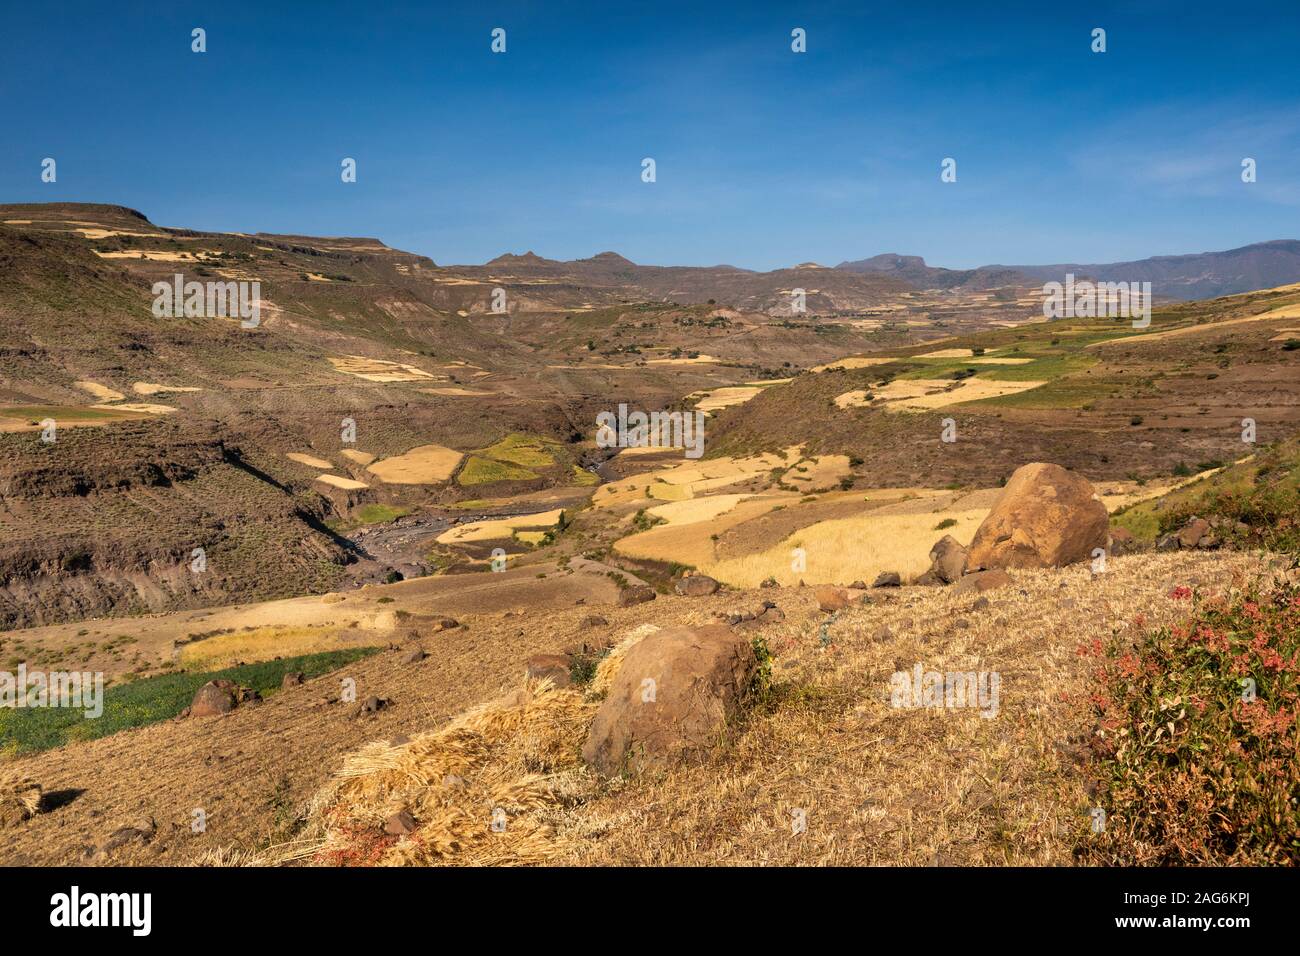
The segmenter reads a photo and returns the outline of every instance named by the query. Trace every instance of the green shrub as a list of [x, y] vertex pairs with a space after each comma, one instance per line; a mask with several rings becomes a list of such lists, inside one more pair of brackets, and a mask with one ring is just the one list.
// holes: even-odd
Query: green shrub
[[[1108, 864], [1191, 865], [1294, 864], [1300, 862], [1300, 762], [1295, 757], [1300, 720], [1300, 589], [1291, 585], [1266, 594], [1252, 592], [1200, 605], [1188, 623], [1147, 632], [1133, 645], [1118, 636], [1103, 647], [1098, 639], [1092, 649], [1102, 656], [1099, 690], [1091, 697], [1097, 718], [1106, 821], [1104, 832], [1092, 838], [1087, 852]], [[1169, 594], [1172, 600], [1195, 599], [1191, 589], [1182, 586]]]

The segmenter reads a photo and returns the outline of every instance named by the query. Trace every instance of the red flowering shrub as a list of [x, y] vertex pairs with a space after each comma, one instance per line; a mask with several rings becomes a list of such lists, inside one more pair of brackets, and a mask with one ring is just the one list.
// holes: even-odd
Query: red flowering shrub
[[1187, 623], [1146, 633], [1136, 644], [1114, 639], [1103, 653], [1099, 687], [1091, 699], [1098, 721], [1095, 744], [1101, 759], [1103, 791], [1097, 800], [1106, 813], [1104, 832], [1090, 838], [1086, 852], [1100, 862], [1121, 864], [1275, 864], [1300, 861], [1300, 590], [1289, 586], [1265, 595], [1252, 593], [1227, 601], [1195, 603], [1195, 613]]

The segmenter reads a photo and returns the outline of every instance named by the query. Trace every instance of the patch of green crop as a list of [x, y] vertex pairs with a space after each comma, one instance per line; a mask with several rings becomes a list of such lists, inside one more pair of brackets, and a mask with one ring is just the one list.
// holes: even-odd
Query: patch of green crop
[[518, 465], [474, 455], [468, 458], [457, 477], [458, 483], [465, 486], [510, 480], [532, 480], [539, 477], [536, 473]]
[[395, 506], [380, 504], [367, 504], [357, 509], [355, 513], [356, 518], [366, 524], [385, 523], [410, 514], [414, 509], [410, 507]]
[[309, 678], [328, 673], [376, 652], [378, 647], [338, 650], [200, 673], [178, 672], [140, 679], [106, 688], [103, 697], [103, 712], [99, 717], [87, 718], [83, 709], [58, 707], [22, 708], [0, 708], [0, 753], [32, 753], [64, 745], [73, 741], [95, 739], [125, 730], [174, 718], [190, 704], [196, 691], [209, 680], [226, 679], [256, 690], [265, 696], [278, 691], [286, 672], [302, 672]]

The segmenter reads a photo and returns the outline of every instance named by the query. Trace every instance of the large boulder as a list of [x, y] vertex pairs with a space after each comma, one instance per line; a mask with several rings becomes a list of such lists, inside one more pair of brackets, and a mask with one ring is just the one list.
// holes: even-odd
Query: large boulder
[[984, 522], [979, 527], [969, 548], [968, 569], [1032, 568], [1059, 567], [1091, 558], [1094, 549], [1106, 547], [1108, 537], [1108, 513], [1088, 480], [1055, 464], [1031, 463], [1018, 468], [1008, 481], [1003, 493]]
[[931, 562], [930, 571], [943, 582], [950, 584], [958, 580], [965, 571], [968, 558], [968, 550], [950, 535], [945, 535], [932, 548], [929, 554]]
[[597, 713], [582, 751], [584, 760], [608, 777], [625, 771], [636, 773], [662, 769], [675, 760], [712, 747], [725, 732], [748, 691], [757, 663], [751, 642], [722, 624], [697, 627], [679, 626], [658, 631], [631, 645]]

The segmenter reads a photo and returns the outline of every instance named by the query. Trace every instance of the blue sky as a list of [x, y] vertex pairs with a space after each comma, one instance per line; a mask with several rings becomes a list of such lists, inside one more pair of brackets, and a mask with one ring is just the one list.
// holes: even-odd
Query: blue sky
[[[1131, 2], [1122, 4], [674, 3], [169, 3], [19, 4], [8, 0], [0, 29], [0, 201], [96, 201], [132, 205], [161, 225], [223, 230], [372, 236], [443, 263], [478, 263], [508, 250], [568, 259], [613, 249], [639, 262], [774, 268], [808, 260], [831, 264], [884, 252], [917, 254], [938, 265], [1104, 261], [1229, 248], [1272, 238], [1300, 238], [1300, 6], [1294, 3]], [[40, 162], [47, 155], [58, 161], [58, 182], [40, 182]], [[190, 30], [207, 29], [208, 53], [190, 52]], [[340, 182], [341, 158], [357, 159], [358, 182]], [[1243, 156], [1258, 161], [1258, 182], [1241, 183]], [[1092, 28], [1107, 29], [1107, 53], [1090, 52]], [[790, 31], [805, 28], [809, 52], [791, 53]], [[492, 28], [507, 30], [507, 53], [489, 51]], [[940, 183], [940, 162], [957, 159], [957, 183]], [[642, 158], [656, 159], [657, 182], [641, 182]]]

